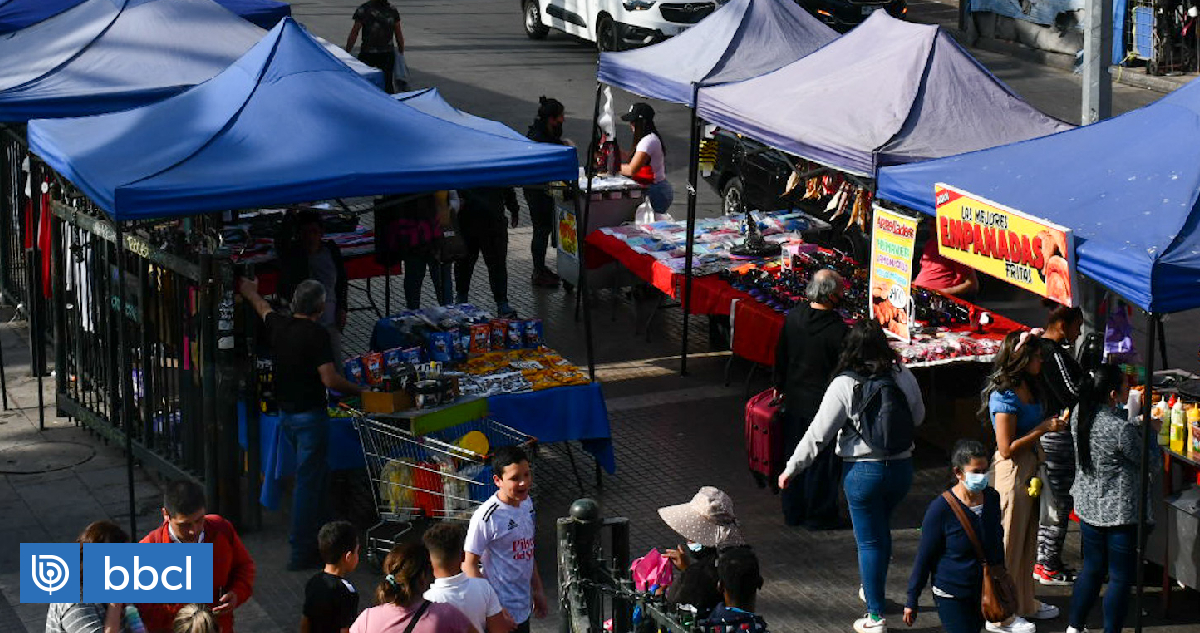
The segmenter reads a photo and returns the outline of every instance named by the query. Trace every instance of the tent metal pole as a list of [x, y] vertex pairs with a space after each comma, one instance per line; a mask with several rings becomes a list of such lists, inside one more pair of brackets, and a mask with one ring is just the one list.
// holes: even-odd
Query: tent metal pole
[[126, 313], [125, 272], [125, 241], [122, 221], [115, 221], [117, 272], [116, 290], [118, 299], [118, 313], [115, 318], [116, 326], [117, 383], [115, 387], [116, 396], [113, 401], [117, 412], [118, 422], [125, 435], [126, 470], [128, 492], [130, 536], [137, 539], [135, 485], [134, 481], [133, 426], [127, 405], [129, 370], [127, 366], [128, 356], [125, 346]]
[[693, 280], [693, 259], [696, 217], [698, 167], [700, 134], [697, 107], [699, 84], [695, 82], [692, 87], [692, 96], [690, 112], [690, 137], [687, 194], [687, 210], [685, 244], [684, 286], [681, 304], [683, 321], [680, 364], [680, 376], [687, 376], [689, 329]]
[[1140, 481], [1138, 501], [1137, 546], [1137, 580], [1133, 607], [1135, 632], [1140, 633], [1143, 629], [1142, 607], [1145, 578], [1144, 566], [1148, 511], [1147, 499], [1150, 479], [1149, 466], [1149, 453], [1152, 442], [1157, 442], [1157, 438], [1150, 433], [1152, 420], [1150, 401], [1153, 385], [1153, 380], [1156, 331], [1161, 325], [1158, 315], [1147, 312], [1147, 338], [1145, 364], [1146, 388], [1144, 394], [1144, 405], [1142, 409], [1142, 453], [1140, 463]]
[[589, 376], [589, 380], [595, 381], [595, 365], [590, 292], [587, 280], [588, 272], [585, 265], [586, 239], [588, 233], [593, 183], [596, 167], [594, 157], [599, 146], [598, 120], [603, 89], [603, 84], [597, 81], [589, 143], [585, 159], [585, 174], [586, 182], [584, 199], [581, 211], [579, 203], [579, 188], [577, 184], [569, 190], [574, 196], [577, 221], [576, 226], [576, 243], [578, 272], [577, 289], [582, 306], [584, 320], [586, 353]]

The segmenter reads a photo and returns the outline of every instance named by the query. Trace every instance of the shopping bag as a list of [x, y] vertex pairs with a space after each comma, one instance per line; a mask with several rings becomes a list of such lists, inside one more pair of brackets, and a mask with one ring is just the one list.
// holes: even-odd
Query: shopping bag
[[634, 561], [630, 569], [637, 591], [646, 591], [655, 586], [662, 588], [669, 586], [673, 581], [673, 565], [670, 560], [655, 549], [651, 549], [646, 555]]
[[408, 90], [409, 74], [405, 59], [404, 53], [396, 53], [395, 62], [393, 68], [393, 81], [397, 90]]
[[651, 224], [655, 222], [655, 215], [648, 198], [647, 198], [636, 208], [635, 215], [635, 223], [640, 225], [645, 224]]

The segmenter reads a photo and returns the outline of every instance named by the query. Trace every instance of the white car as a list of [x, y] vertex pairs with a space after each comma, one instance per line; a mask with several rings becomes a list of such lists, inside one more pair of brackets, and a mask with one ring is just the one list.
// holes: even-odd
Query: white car
[[596, 43], [601, 51], [616, 51], [656, 43], [680, 33], [710, 14], [726, 0], [698, 0], [690, 2], [669, 0], [521, 0], [526, 34], [532, 39], [543, 39], [551, 27]]

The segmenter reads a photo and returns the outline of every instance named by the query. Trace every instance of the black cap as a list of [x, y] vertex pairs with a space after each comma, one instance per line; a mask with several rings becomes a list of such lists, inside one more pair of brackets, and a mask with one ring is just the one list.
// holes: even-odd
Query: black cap
[[622, 120], [628, 122], [639, 120], [651, 120], [655, 117], [655, 112], [649, 104], [642, 102], [637, 102], [632, 105], [629, 111], [621, 116]]

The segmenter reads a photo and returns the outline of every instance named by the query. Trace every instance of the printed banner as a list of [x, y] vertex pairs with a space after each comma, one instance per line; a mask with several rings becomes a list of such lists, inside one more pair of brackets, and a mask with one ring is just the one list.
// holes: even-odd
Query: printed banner
[[1077, 306], [1078, 284], [1075, 273], [1073, 236], [1070, 230], [981, 198], [938, 182], [935, 186], [935, 194], [939, 253], [950, 259], [1067, 306]]
[[574, 259], [578, 259], [578, 235], [575, 209], [567, 205], [556, 205], [558, 216], [558, 250]]
[[874, 205], [870, 263], [870, 284], [869, 309], [871, 314], [889, 334], [906, 342], [911, 340], [910, 326], [912, 319], [911, 280], [918, 220]]

